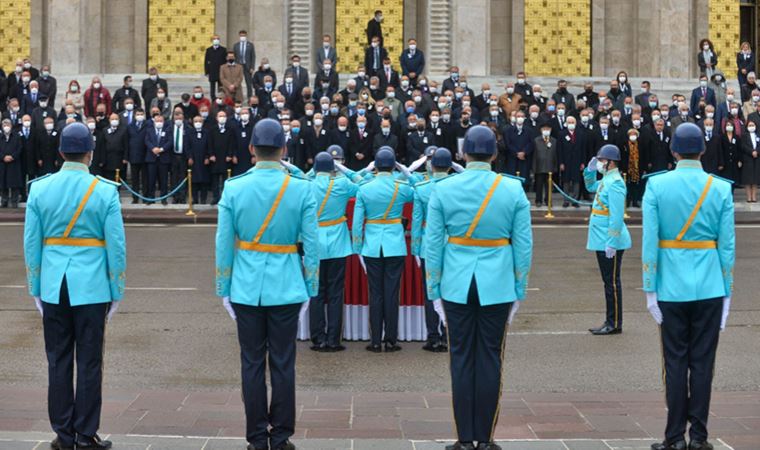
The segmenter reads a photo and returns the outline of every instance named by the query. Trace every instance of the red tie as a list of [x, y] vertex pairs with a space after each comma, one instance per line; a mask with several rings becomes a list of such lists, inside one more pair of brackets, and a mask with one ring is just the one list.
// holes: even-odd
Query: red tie
[[706, 98], [706, 88], [703, 88], [703, 97]]
[[575, 134], [573, 133], [570, 134], [571, 138], [571, 142], [574, 143], [575, 143]]
[[387, 77], [387, 81], [390, 82], [391, 74], [389, 68], [386, 72]]

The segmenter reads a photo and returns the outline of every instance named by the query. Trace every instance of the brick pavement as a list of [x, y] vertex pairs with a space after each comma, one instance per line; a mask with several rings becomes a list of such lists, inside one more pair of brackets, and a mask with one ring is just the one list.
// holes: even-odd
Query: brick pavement
[[[645, 448], [662, 435], [666, 413], [661, 392], [646, 393], [577, 393], [505, 394], [501, 401], [501, 416], [495, 432], [496, 438], [509, 444], [506, 448], [567, 449]], [[302, 448], [433, 448], [431, 441], [452, 439], [453, 435], [450, 393], [380, 392], [299, 392], [297, 398], [298, 421], [294, 438], [302, 443]], [[120, 448], [147, 448], [143, 443], [155, 439], [143, 436], [174, 436], [165, 442], [166, 448], [240, 448], [245, 429], [242, 403], [238, 392], [154, 391], [134, 391], [107, 389], [104, 394], [101, 430], [103, 434], [114, 434]], [[44, 389], [0, 387], [0, 448], [33, 448], [50, 437]], [[714, 394], [710, 422], [711, 440], [738, 450], [760, 450], [760, 392], [722, 392]]]

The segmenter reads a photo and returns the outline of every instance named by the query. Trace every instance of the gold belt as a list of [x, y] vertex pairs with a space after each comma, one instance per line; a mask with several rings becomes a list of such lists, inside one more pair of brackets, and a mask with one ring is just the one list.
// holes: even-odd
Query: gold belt
[[659, 240], [659, 248], [670, 249], [717, 249], [717, 241], [712, 240], [708, 241], [695, 241], [673, 240]]
[[284, 244], [266, 244], [247, 241], [237, 241], [237, 248], [242, 250], [255, 251], [267, 253], [275, 253], [284, 254], [297, 253], [298, 250], [296, 245]]
[[367, 224], [380, 224], [384, 225], [395, 224], [401, 224], [403, 219], [399, 218], [395, 218], [393, 219], [369, 219], [364, 222]]
[[67, 246], [90, 247], [105, 247], [105, 240], [98, 239], [94, 238], [81, 238], [63, 237], [58, 238], [48, 238], [44, 239], [44, 245], [53, 246]]
[[347, 220], [346, 216], [344, 216], [337, 219], [318, 222], [318, 226], [321, 227], [327, 227], [340, 224], [346, 222]]
[[481, 239], [461, 237], [449, 237], [447, 242], [454, 244], [465, 246], [480, 247], [499, 247], [506, 246], [510, 245], [510, 239], [506, 238], [492, 239]]
[[609, 211], [605, 210], [600, 210], [592, 208], [591, 212], [596, 215], [603, 216], [609, 216]]

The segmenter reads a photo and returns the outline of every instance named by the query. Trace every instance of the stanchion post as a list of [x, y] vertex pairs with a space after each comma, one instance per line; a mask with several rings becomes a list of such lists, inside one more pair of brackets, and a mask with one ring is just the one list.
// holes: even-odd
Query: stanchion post
[[553, 173], [549, 171], [547, 185], [548, 192], [547, 211], [544, 217], [548, 219], [554, 218], [554, 215], [552, 213], [552, 202], [553, 180]]
[[[627, 200], [626, 198], [624, 209], [624, 219], [626, 219], [630, 218], [629, 214], [627, 212]], [[624, 185], [625, 183], [627, 188], [627, 186], [627, 174], [625, 173], [623, 173]], [[627, 191], [627, 189], [626, 188], [626, 193]]]
[[193, 210], [193, 203], [192, 180], [192, 173], [191, 169], [187, 169], [187, 187], [188, 209], [185, 215], [188, 216], [194, 216], [197, 214]]
[[115, 180], [113, 180], [117, 183], [119, 183], [121, 182], [120, 175], [120, 168], [117, 168], [115, 172]]
[[230, 169], [227, 169], [227, 179], [231, 178], [232, 171], [231, 167]]

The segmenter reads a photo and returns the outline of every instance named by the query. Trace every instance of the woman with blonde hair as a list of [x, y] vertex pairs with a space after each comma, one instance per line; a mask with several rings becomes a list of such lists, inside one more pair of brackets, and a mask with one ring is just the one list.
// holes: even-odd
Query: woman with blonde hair
[[749, 43], [745, 41], [741, 43], [740, 52], [736, 53], [737, 76], [740, 86], [741, 86], [747, 83], [747, 76], [750, 72], [754, 72], [756, 62], [754, 54]]
[[83, 115], [84, 103], [83, 92], [79, 83], [75, 78], [69, 82], [65, 95], [65, 100], [71, 100], [74, 106], [76, 111], [80, 116], [84, 117]]

